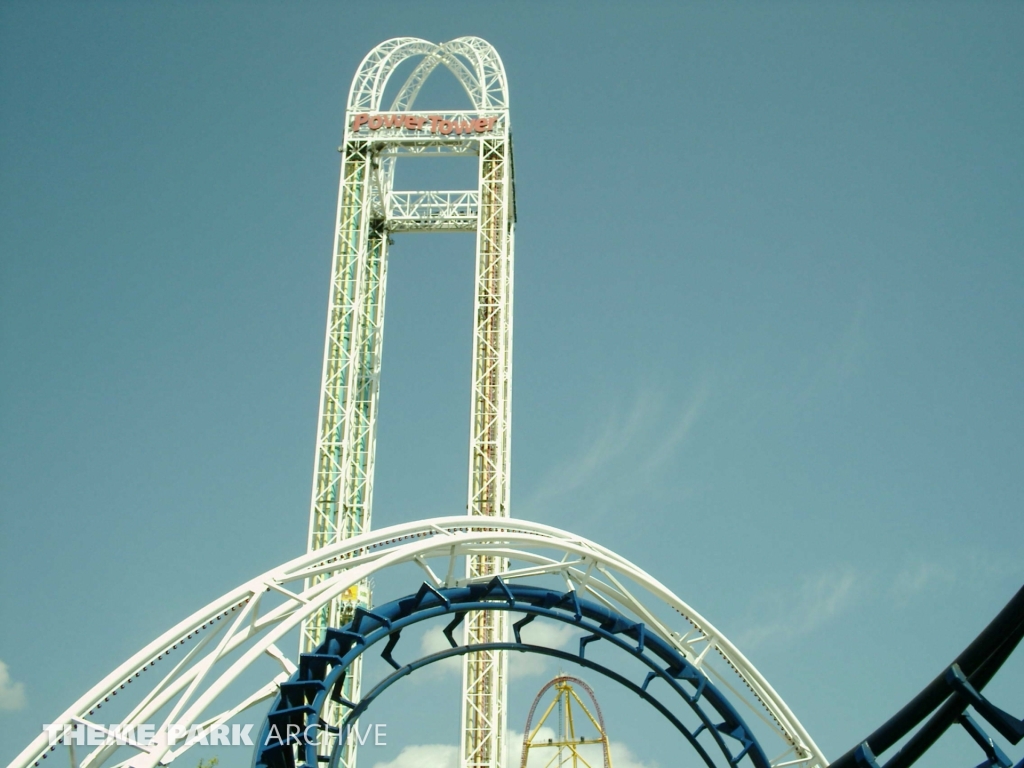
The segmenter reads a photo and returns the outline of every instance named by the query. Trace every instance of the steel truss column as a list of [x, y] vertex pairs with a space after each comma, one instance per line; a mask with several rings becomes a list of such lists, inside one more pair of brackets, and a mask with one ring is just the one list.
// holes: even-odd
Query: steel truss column
[[[468, 510], [470, 516], [507, 517], [509, 513], [511, 374], [512, 350], [513, 250], [514, 224], [510, 138], [507, 134], [501, 138], [480, 141], [480, 181], [476, 257], [475, 332], [474, 336]], [[507, 655], [499, 651], [483, 651], [465, 655], [463, 665], [463, 690], [461, 760], [463, 768], [502, 768], [506, 760]], [[507, 616], [503, 611], [471, 612], [466, 619], [465, 642], [472, 645], [507, 641]], [[470, 556], [467, 563], [467, 575], [472, 578], [506, 572], [509, 566], [505, 557]]]
[[[387, 236], [382, 221], [371, 216], [373, 154], [365, 142], [349, 142], [344, 146], [325, 348], [318, 433], [309, 529], [308, 552], [360, 535], [370, 529], [378, 397], [386, 276]], [[300, 653], [308, 653], [322, 642], [324, 629], [350, 622], [356, 607], [369, 607], [371, 586], [362, 580], [301, 624]], [[349, 702], [359, 700], [361, 666], [352, 668], [344, 683], [343, 698]], [[326, 715], [330, 725], [338, 725], [344, 716], [343, 706], [332, 702]], [[354, 768], [356, 740], [350, 740], [342, 759], [343, 768]], [[330, 577], [328, 573], [310, 579], [308, 587]]]
[[[370, 530], [375, 430], [383, 312], [387, 237], [390, 231], [477, 231], [469, 502], [470, 515], [508, 516], [510, 376], [511, 372], [513, 187], [506, 79], [499, 56], [486, 41], [467, 36], [439, 45], [410, 37], [384, 41], [364, 58], [349, 92], [338, 216], [309, 537], [310, 552]], [[506, 661], [502, 655], [489, 652], [469, 656], [464, 672], [462, 764], [474, 768], [501, 768], [504, 764]], [[393, 172], [397, 156], [423, 154], [479, 155], [480, 178], [476, 191], [394, 191]], [[426, 115], [411, 110], [424, 80], [441, 64], [461, 82], [473, 109]], [[301, 652], [308, 653], [319, 644], [325, 627], [345, 625], [357, 606], [370, 606], [370, 586], [363, 581], [302, 624]], [[469, 617], [467, 643], [503, 641], [507, 634], [504, 613], [484, 612]], [[410, 56], [424, 57], [402, 85], [389, 112], [380, 113], [382, 96], [394, 69]], [[507, 561], [483, 556], [466, 564], [471, 576], [506, 571]], [[350, 668], [341, 697], [350, 702], [359, 702], [360, 669]], [[347, 744], [343, 768], [355, 768], [354, 742]], [[333, 726], [344, 713], [332, 709], [328, 719]]]

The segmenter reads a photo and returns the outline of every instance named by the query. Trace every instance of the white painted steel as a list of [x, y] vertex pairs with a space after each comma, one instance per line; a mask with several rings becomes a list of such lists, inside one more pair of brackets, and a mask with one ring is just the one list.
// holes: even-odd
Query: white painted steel
[[[471, 515], [508, 516], [512, 338], [512, 280], [514, 201], [507, 84], [501, 59], [493, 47], [479, 38], [465, 37], [438, 45], [412, 37], [383, 41], [361, 61], [348, 96], [328, 323], [309, 520], [309, 551], [355, 536], [371, 528], [377, 419], [389, 233], [408, 231], [476, 231], [476, 271], [468, 508]], [[462, 761], [463, 768], [503, 768], [506, 684], [504, 653], [482, 652], [465, 656]], [[426, 154], [479, 156], [478, 189], [458, 191], [394, 191], [394, 166], [399, 157]], [[449, 69], [469, 96], [472, 110], [424, 115], [412, 111], [426, 79], [440, 66]], [[315, 647], [327, 627], [344, 623], [356, 606], [371, 604], [370, 585], [361, 583], [303, 623], [300, 651]], [[379, 117], [365, 129], [352, 123], [356, 116], [380, 116], [383, 94], [396, 68], [413, 55], [422, 57], [394, 97], [385, 127]], [[474, 642], [490, 642], [507, 636], [503, 616], [480, 613], [470, 615], [465, 629]], [[500, 572], [504, 564], [485, 557], [467, 562], [471, 572]], [[344, 698], [357, 699], [360, 673], [357, 668], [346, 678]], [[453, 131], [451, 125], [486, 119], [486, 132]], [[405, 119], [410, 116], [428, 119], [431, 131], [409, 130]], [[342, 759], [343, 768], [355, 768], [355, 741]], [[327, 716], [334, 724], [344, 716], [340, 705]]]
[[[417, 231], [477, 231], [469, 493], [468, 512], [486, 516], [508, 516], [514, 200], [506, 75], [499, 56], [485, 40], [465, 36], [440, 45], [414, 38], [398, 38], [381, 43], [364, 58], [353, 80], [348, 99], [327, 327], [309, 529], [308, 549], [312, 551], [370, 530], [389, 233]], [[506, 686], [503, 653], [483, 652], [465, 656], [462, 755], [464, 768], [503, 768]], [[479, 188], [465, 191], [394, 191], [394, 165], [402, 155], [479, 155]], [[371, 605], [370, 584], [361, 582], [302, 622], [300, 652], [318, 645], [325, 627], [346, 623], [356, 607]], [[472, 109], [428, 114], [412, 111], [424, 82], [440, 65], [452, 72], [469, 97]], [[472, 613], [466, 630], [476, 643], [505, 639], [504, 617]], [[396, 68], [411, 57], [422, 57], [401, 86], [388, 112], [381, 113], [383, 95]], [[344, 699], [358, 700], [361, 672], [357, 666], [345, 679]], [[472, 572], [499, 572], [504, 564], [484, 556], [466, 564]], [[431, 130], [408, 130], [403, 126], [408, 116], [427, 118]], [[461, 124], [486, 118], [486, 131], [463, 132]], [[344, 716], [343, 705], [333, 705], [325, 717], [334, 725]], [[342, 768], [355, 768], [354, 740], [342, 758]], [[353, 125], [356, 115], [374, 115], [375, 125]], [[460, 130], [446, 133], [442, 120], [458, 122]]]
[[[481, 140], [479, 214], [476, 247], [476, 292], [474, 306], [475, 327], [472, 366], [472, 394], [468, 510], [472, 516], [506, 518], [510, 515], [510, 473], [514, 213], [511, 148], [508, 138], [488, 138]], [[503, 768], [506, 764], [507, 710], [507, 653], [489, 650], [463, 655], [462, 737], [460, 744], [461, 768]], [[464, 641], [472, 645], [506, 641], [509, 635], [506, 612], [470, 612], [466, 617]], [[468, 577], [489, 577], [507, 570], [507, 560], [482, 554], [467, 559]]]
[[[56, 725], [105, 721], [100, 708], [113, 697], [133, 695], [131, 713], [119, 721], [124, 727], [159, 721], [156, 745], [144, 748], [123, 747], [117, 755], [111, 747], [96, 747], [79, 758], [79, 768], [126, 764], [132, 768], [150, 768], [173, 761], [187, 751], [186, 745], [167, 746], [168, 727], [199, 725], [204, 734], [248, 707], [277, 695], [277, 685], [295, 669], [275, 645], [285, 635], [352, 587], [385, 569], [409, 563], [418, 563], [427, 581], [440, 588], [490, 580], [491, 576], [460, 577], [462, 558], [486, 556], [513, 562], [502, 578], [517, 583], [556, 576], [584, 596], [642, 622], [735, 696], [729, 697], [751, 725], [758, 718], [762, 747], [779, 750], [771, 764], [825, 768], [826, 759], [786, 704], [745, 656], [703, 616], [648, 573], [610, 550], [574, 534], [534, 522], [458, 516], [417, 521], [370, 532], [306, 553], [245, 583], [180, 622], [119, 666], [53, 721]], [[30, 743], [9, 768], [45, 767], [44, 755], [63, 764], [65, 747], [49, 753], [45, 731]], [[282, 667], [229, 701], [224, 700], [234, 682], [267, 654]], [[123, 750], [135, 753], [126, 762]]]
[[479, 212], [479, 191], [392, 191], [387, 195], [388, 229], [392, 232], [419, 231], [459, 231], [474, 232], [477, 228]]

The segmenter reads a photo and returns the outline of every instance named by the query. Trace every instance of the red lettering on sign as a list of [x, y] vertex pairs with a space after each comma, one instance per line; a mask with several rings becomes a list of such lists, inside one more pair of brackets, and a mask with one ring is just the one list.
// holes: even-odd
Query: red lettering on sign
[[382, 128], [416, 130], [428, 130], [432, 133], [466, 135], [493, 131], [498, 118], [498, 116], [473, 118], [468, 120], [456, 119], [447, 119], [440, 115], [427, 116], [404, 114], [379, 114], [359, 113], [352, 116], [351, 132], [359, 132], [365, 126], [374, 132]]

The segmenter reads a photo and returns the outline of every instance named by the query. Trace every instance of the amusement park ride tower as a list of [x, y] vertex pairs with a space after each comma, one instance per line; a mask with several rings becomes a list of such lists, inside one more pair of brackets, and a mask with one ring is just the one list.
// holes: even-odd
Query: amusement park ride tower
[[[35, 735], [9, 768], [70, 764], [70, 768], [157, 768], [181, 759], [195, 745], [221, 746], [241, 726], [237, 719], [258, 706], [263, 722], [253, 750], [253, 768], [354, 768], [356, 743], [347, 730], [391, 686], [429, 664], [460, 656], [463, 660], [460, 761], [462, 768], [500, 768], [508, 764], [506, 652], [545, 654], [617, 682], [664, 717], [699, 762], [711, 768], [826, 768], [830, 763], [781, 696], [733, 643], [689, 603], [635, 563], [576, 533], [509, 516], [514, 190], [507, 88], [502, 62], [488, 42], [467, 36], [440, 45], [409, 37], [383, 42], [365, 57], [352, 85], [347, 105], [307, 552], [238, 585], [171, 627], [106, 675]], [[468, 499], [466, 513], [370, 528], [388, 245], [392, 232], [474, 231], [476, 256]], [[966, 729], [990, 759], [982, 766], [1012, 765], [966, 710], [970, 707], [1013, 745], [1024, 740], [1024, 724], [985, 699], [981, 692], [1024, 636], [1024, 587], [979, 636], [910, 703], [831, 765], [835, 768], [879, 767], [875, 755], [898, 748], [884, 768], [908, 768], [955, 722]], [[400, 156], [476, 156], [479, 176], [475, 190], [395, 190], [394, 170]], [[449, 69], [469, 96], [469, 110], [432, 113], [413, 109], [422, 85], [439, 66]], [[419, 566], [422, 582], [371, 607], [371, 577], [407, 566]], [[400, 641], [404, 628], [442, 631], [450, 647], [420, 656]], [[578, 642], [570, 652], [526, 628], [533, 622], [566, 629]], [[372, 649], [391, 666], [361, 692], [362, 655]], [[410, 72], [385, 109], [382, 96], [398, 66], [412, 57]], [[296, 629], [301, 633], [298, 659], [278, 646]], [[577, 758], [578, 732], [550, 745]], [[595, 724], [607, 766], [611, 755], [599, 712]], [[799, 605], [792, 605], [783, 618], [801, 620]], [[462, 643], [452, 634], [463, 623]], [[538, 735], [527, 723], [527, 741]]]
[[[480, 38], [464, 37], [439, 45], [412, 38], [390, 39], [366, 55], [352, 84], [347, 107], [324, 361], [308, 541], [308, 552], [369, 531], [371, 524], [375, 447], [389, 235], [395, 232], [475, 231], [476, 253], [469, 466], [468, 514], [501, 518], [509, 515], [510, 423], [512, 333], [514, 190], [507, 86], [503, 65], [496, 51]], [[465, 768], [497, 768], [503, 764], [505, 745], [506, 657], [498, 651], [481, 651], [464, 656], [461, 755]], [[479, 181], [476, 189], [452, 191], [395, 191], [394, 166], [401, 156], [468, 156], [479, 157]], [[357, 607], [370, 607], [370, 585], [364, 580], [302, 624], [300, 652], [310, 652], [322, 642], [325, 629], [349, 623]], [[415, 111], [414, 104], [424, 82], [438, 66], [447, 67], [464, 88], [473, 107], [470, 111], [434, 113]], [[481, 644], [504, 640], [507, 631], [504, 612], [474, 612], [466, 620], [466, 643]], [[395, 68], [409, 58], [422, 57], [387, 108], [381, 102]], [[508, 567], [503, 557], [470, 556], [467, 563], [468, 577], [500, 573]], [[359, 700], [360, 666], [356, 665], [345, 680], [344, 700]], [[345, 705], [335, 704], [329, 719], [340, 724]], [[346, 766], [354, 765], [354, 740], [342, 758]]]

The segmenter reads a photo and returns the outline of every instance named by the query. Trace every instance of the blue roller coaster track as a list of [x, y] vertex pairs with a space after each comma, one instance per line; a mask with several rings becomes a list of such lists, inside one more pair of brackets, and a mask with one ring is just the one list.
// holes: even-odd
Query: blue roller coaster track
[[[453, 634], [468, 611], [503, 610], [523, 615], [513, 626], [515, 641], [489, 644], [494, 650], [544, 654], [591, 669], [623, 685], [651, 705], [677, 729], [708, 767], [723, 765], [712, 757], [713, 749], [720, 753], [728, 766], [739, 766], [743, 760], [757, 768], [769, 768], [769, 759], [739, 714], [708, 677], [659, 637], [608, 608], [579, 598], [575, 591], [561, 593], [537, 587], [508, 584], [497, 577], [489, 583], [441, 590], [424, 583], [416, 594], [376, 607], [372, 611], [360, 610], [348, 626], [329, 629], [319, 648], [300, 656], [298, 670], [280, 688], [280, 694], [271, 705], [253, 756], [256, 768], [313, 768], [325, 762], [334, 768], [353, 724], [393, 683], [430, 664], [480, 648], [459, 645]], [[403, 630], [415, 624], [442, 616], [452, 616], [444, 631], [451, 648], [402, 664], [394, 659]], [[394, 669], [356, 703], [340, 699], [348, 669], [357, 658], [386, 639], [381, 655]], [[578, 654], [522, 642], [521, 629], [538, 617], [570, 624], [588, 633], [580, 639]], [[650, 670], [640, 683], [586, 657], [587, 645], [600, 640], [641, 661]], [[330, 697], [350, 708], [341, 727], [329, 726], [320, 716]], [[700, 722], [695, 728], [688, 728], [665, 699], [666, 693], [685, 703]], [[318, 754], [318, 733], [322, 728], [339, 735], [330, 754]], [[650, 687], [655, 680], [662, 680], [667, 686]]]

